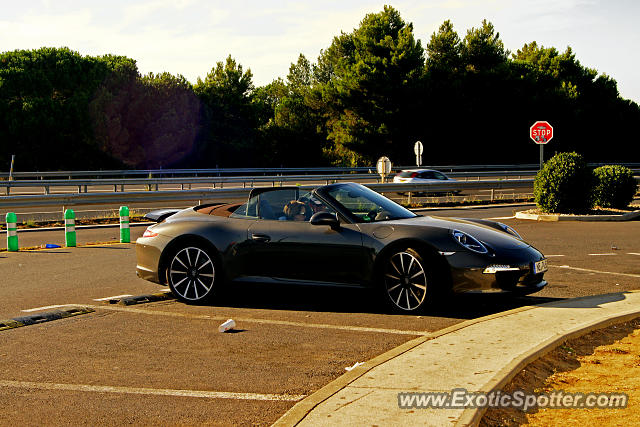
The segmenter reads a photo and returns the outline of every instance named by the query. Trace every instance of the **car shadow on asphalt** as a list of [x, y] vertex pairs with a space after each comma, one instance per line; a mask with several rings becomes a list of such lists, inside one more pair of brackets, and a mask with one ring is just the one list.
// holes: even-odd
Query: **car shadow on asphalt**
[[[384, 314], [389, 315], [407, 315], [395, 312], [384, 303], [383, 298], [379, 293], [366, 289], [338, 288], [292, 285], [254, 284], [234, 284], [223, 291], [215, 300], [213, 306], [241, 308], [319, 312]], [[428, 307], [421, 313], [410, 313], [414, 315], [467, 319], [471, 319], [522, 307], [562, 300], [564, 298], [555, 298], [531, 296], [517, 296], [502, 294], [462, 294], [451, 296]]]

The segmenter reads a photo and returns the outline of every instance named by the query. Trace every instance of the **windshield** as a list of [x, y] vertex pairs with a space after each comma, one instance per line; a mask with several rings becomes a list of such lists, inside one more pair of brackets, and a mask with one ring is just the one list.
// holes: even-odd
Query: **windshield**
[[418, 216], [410, 211], [376, 192], [358, 184], [335, 184], [325, 189], [324, 193], [336, 201], [341, 208], [350, 213], [353, 220], [360, 223], [375, 222], [389, 220], [412, 218]]

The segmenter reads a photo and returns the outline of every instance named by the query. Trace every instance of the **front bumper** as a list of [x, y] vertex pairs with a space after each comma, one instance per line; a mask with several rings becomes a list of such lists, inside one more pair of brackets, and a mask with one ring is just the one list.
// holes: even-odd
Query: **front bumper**
[[544, 273], [533, 274], [531, 265], [522, 265], [515, 271], [502, 271], [494, 273], [485, 273], [482, 268], [458, 269], [452, 271], [453, 285], [453, 292], [460, 292], [491, 293], [499, 293], [504, 292], [524, 294], [536, 292], [544, 288], [548, 284], [544, 279]]
[[478, 293], [500, 293], [505, 292], [523, 294], [536, 292], [544, 288], [548, 284], [544, 279], [545, 272], [534, 273], [534, 264], [544, 259], [543, 255], [533, 247], [528, 247], [516, 250], [504, 251], [494, 256], [474, 255], [460, 252], [447, 257], [451, 269], [452, 291], [459, 293], [473, 292]]

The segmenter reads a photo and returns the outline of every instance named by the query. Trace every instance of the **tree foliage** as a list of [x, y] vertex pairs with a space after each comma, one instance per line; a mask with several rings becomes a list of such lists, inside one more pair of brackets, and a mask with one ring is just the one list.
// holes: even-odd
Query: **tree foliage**
[[415, 113], [419, 99], [415, 97], [424, 68], [424, 53], [420, 42], [414, 38], [412, 25], [405, 23], [395, 9], [385, 5], [383, 12], [367, 15], [353, 32], [335, 37], [330, 47], [319, 56], [316, 74], [316, 98], [327, 122], [328, 137], [334, 145], [326, 151], [338, 163], [355, 165], [363, 162], [369, 164], [382, 153], [393, 153], [398, 146], [393, 143], [411, 138], [415, 124]]
[[571, 47], [561, 51], [531, 41], [510, 55], [493, 24], [485, 20], [460, 36], [449, 19], [432, 34], [425, 48], [414, 35], [413, 24], [404, 21], [397, 10], [387, 5], [380, 12], [367, 14], [353, 31], [339, 33], [313, 63], [302, 54], [290, 66], [288, 75], [261, 87], [254, 87], [252, 73], [229, 55], [193, 86], [183, 76], [165, 73], [140, 75], [135, 60], [118, 55], [83, 56], [67, 48], [47, 48], [0, 53], [0, 165], [8, 165], [11, 154], [17, 154], [17, 169], [52, 169], [269, 166], [372, 165], [377, 158], [386, 154], [397, 166], [414, 164], [413, 145], [419, 139], [425, 146], [422, 164], [506, 164], [538, 162], [538, 147], [528, 138], [528, 128], [537, 120], [548, 120], [554, 127], [554, 137], [545, 152], [580, 152], [588, 162], [622, 162], [640, 158], [640, 145], [634, 143], [640, 108], [636, 103], [620, 98], [615, 79], [581, 64]]
[[481, 28], [473, 28], [468, 31], [461, 45], [460, 54], [462, 61], [466, 66], [468, 71], [494, 70], [507, 62], [508, 53], [505, 49], [503, 43], [494, 28], [493, 24], [483, 19]]
[[313, 82], [313, 71], [311, 63], [304, 55], [300, 54], [296, 63], [291, 64], [286, 81], [279, 79], [256, 92], [257, 102], [270, 106], [267, 119], [263, 120], [261, 145], [265, 153], [264, 159], [269, 164], [277, 166], [316, 166], [323, 155], [322, 149], [326, 144], [326, 135], [323, 130], [322, 117], [312, 106], [311, 86]]
[[254, 164], [256, 152], [252, 149], [256, 140], [257, 124], [256, 105], [251, 101], [254, 90], [251, 70], [244, 71], [242, 65], [238, 63], [229, 55], [224, 62], [220, 61], [207, 75], [204, 80], [199, 78], [194, 88], [196, 94], [202, 102], [204, 107], [203, 120], [203, 133], [200, 138], [196, 157], [192, 161], [202, 167], [228, 167]]
[[83, 57], [69, 49], [42, 48], [37, 50], [7, 52], [0, 54], [0, 161], [4, 164], [15, 153], [17, 165], [21, 170], [76, 169], [96, 167], [114, 163], [100, 150], [93, 138], [87, 106], [96, 89], [109, 72], [109, 60], [117, 61], [116, 57], [108, 59]]
[[98, 89], [89, 107], [94, 127], [94, 136], [102, 150], [128, 166], [147, 169], [171, 166], [191, 152], [199, 129], [200, 103], [188, 81], [183, 76], [174, 76], [168, 73], [146, 75], [141, 78], [129, 70], [113, 71], [109, 77]]

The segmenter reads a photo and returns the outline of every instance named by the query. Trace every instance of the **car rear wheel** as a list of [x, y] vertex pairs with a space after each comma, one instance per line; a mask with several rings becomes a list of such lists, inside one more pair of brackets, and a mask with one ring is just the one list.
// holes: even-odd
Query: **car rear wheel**
[[416, 251], [410, 248], [394, 251], [392, 255], [387, 258], [384, 265], [383, 289], [387, 300], [395, 311], [405, 312], [417, 312], [424, 308], [427, 304], [431, 302], [431, 275], [428, 264], [425, 261]]
[[217, 278], [216, 259], [206, 250], [200, 247], [194, 245], [178, 249], [172, 257], [167, 270], [167, 282], [173, 294], [179, 299], [186, 302], [195, 303], [203, 302], [209, 299], [213, 295], [217, 282]]

